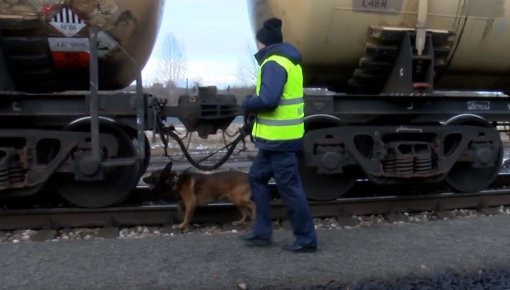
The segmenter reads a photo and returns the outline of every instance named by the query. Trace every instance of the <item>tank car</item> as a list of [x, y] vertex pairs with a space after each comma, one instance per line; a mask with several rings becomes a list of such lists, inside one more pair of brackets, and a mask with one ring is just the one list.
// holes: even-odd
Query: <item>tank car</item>
[[496, 126], [509, 121], [509, 98], [503, 94], [482, 92], [487, 91], [504, 92], [510, 88], [510, 59], [506, 57], [510, 44], [510, 1], [490, 0], [340, 0], [322, 1], [300, 0], [248, 0], [253, 30], [270, 17], [280, 17], [283, 21], [284, 40], [293, 44], [302, 52], [305, 83], [309, 89], [305, 94], [305, 125], [304, 150], [300, 157], [303, 182], [309, 198], [317, 200], [329, 200], [337, 198], [350, 190], [358, 178], [366, 178], [378, 184], [419, 184], [444, 181], [456, 191], [471, 192], [482, 190], [491, 184], [498, 174], [502, 159], [503, 146]]
[[21, 0], [0, 0], [0, 22], [2, 49], [11, 82], [10, 88], [17, 91], [32, 92], [50, 92], [70, 90], [89, 90], [89, 45], [88, 41], [89, 33], [88, 27], [92, 25], [101, 29], [98, 36], [99, 54], [99, 85], [101, 90], [112, 90], [125, 88], [135, 80], [136, 73], [145, 63], [150, 55], [157, 33], [162, 12], [162, 0], [139, 1], [119, 0], [41, 0], [37, 1]]
[[[39, 191], [45, 185], [51, 183], [64, 198], [76, 205], [86, 207], [103, 207], [122, 201], [133, 189], [148, 165], [150, 153], [144, 133], [152, 124], [152, 97], [142, 93], [140, 73], [151, 52], [161, 20], [163, 0], [0, 0], [0, 197], [29, 195]], [[112, 91], [127, 86], [137, 79], [137, 92]]]
[[[510, 18], [507, 12], [510, 7], [510, 1], [458, 0], [449, 1], [433, 0], [424, 1], [414, 0], [338, 0], [317, 2], [304, 0], [292, 1], [250, 0], [250, 13], [253, 27], [259, 27], [264, 20], [272, 16], [280, 17], [284, 21], [283, 32], [286, 40], [296, 45], [302, 54], [306, 80], [309, 86], [328, 86], [345, 90], [361, 89], [368, 85], [373, 92], [374, 82], [378, 84], [376, 92], [380, 91], [392, 62], [383, 62], [386, 72], [367, 71], [367, 61], [374, 49], [383, 49], [377, 46], [383, 39], [372, 37], [381, 32], [370, 28], [405, 29], [415, 30], [421, 26], [431, 33], [436, 32], [434, 45], [435, 61], [434, 66], [436, 75], [434, 89], [474, 90], [492, 90], [505, 91], [510, 88], [510, 62], [507, 53], [510, 43], [508, 28], [510, 24]], [[440, 43], [438, 32], [446, 33]], [[418, 7], [426, 3], [426, 11]], [[424, 15], [420, 21], [420, 12]], [[387, 51], [389, 55], [396, 51]]]

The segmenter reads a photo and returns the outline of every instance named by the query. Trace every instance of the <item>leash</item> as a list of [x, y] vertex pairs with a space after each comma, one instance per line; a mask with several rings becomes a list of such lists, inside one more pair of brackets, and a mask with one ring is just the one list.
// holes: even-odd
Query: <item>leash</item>
[[[183, 152], [184, 155], [189, 162], [195, 167], [201, 170], [208, 171], [218, 169], [222, 165], [229, 159], [237, 145], [246, 135], [243, 134], [241, 130], [237, 137], [230, 143], [210, 154], [204, 157], [197, 161], [193, 159], [186, 147], [184, 145], [182, 141], [177, 134], [173, 131], [168, 131], [167, 134], [175, 140], [178, 144]], [[222, 158], [212, 165], [205, 165], [199, 164], [208, 159], [219, 152], [219, 151], [227, 149], [226, 153]]]
[[[184, 156], [192, 166], [200, 170], [209, 171], [217, 169], [223, 165], [233, 154], [238, 143], [242, 141], [244, 146], [237, 154], [246, 149], [246, 145], [244, 139], [249, 133], [251, 131], [247, 129], [248, 123], [245, 117], [245, 121], [243, 125], [239, 130], [235, 139], [221, 148], [198, 160], [196, 160], [189, 154], [189, 147], [191, 136], [192, 135], [188, 133], [184, 138], [189, 135], [188, 145], [185, 146], [175, 127], [173, 125], [167, 126], [164, 125], [162, 119], [159, 115], [157, 118], [157, 130], [164, 146], [164, 156], [171, 158], [168, 153], [168, 137], [174, 139], [178, 144]], [[199, 163], [207, 160], [224, 149], [228, 149], [224, 156], [215, 163], [211, 165], [204, 165]]]

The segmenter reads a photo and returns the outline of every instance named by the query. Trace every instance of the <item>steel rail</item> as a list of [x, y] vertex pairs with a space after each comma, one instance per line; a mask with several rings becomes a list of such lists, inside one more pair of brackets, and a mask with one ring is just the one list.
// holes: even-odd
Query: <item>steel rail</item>
[[[7, 210], [0, 211], [0, 230], [35, 229], [54, 229], [84, 227], [125, 227], [143, 225], [147, 226], [170, 225], [177, 221], [180, 214], [178, 208], [174, 203], [165, 205], [143, 206], [132, 206], [98, 209], [60, 208], [53, 209]], [[406, 212], [439, 211], [458, 209], [484, 209], [504, 205], [510, 205], [510, 189], [501, 189], [497, 190], [489, 190], [478, 193], [460, 194], [446, 193], [430, 195], [410, 196], [394, 196], [359, 198], [345, 198], [330, 202], [310, 202], [310, 206], [313, 216], [317, 218], [328, 217], [342, 217], [354, 215], [390, 214]], [[239, 211], [231, 203], [215, 203], [204, 207], [198, 208], [193, 219], [193, 223], [228, 223], [239, 218]], [[272, 206], [272, 218], [278, 220], [286, 219], [287, 212], [281, 201], [273, 201]]]

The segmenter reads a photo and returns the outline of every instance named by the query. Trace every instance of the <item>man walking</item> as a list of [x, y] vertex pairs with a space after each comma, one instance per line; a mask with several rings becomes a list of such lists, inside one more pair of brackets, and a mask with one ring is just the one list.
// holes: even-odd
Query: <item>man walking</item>
[[288, 43], [283, 43], [282, 30], [282, 20], [273, 18], [266, 21], [256, 34], [257, 44], [259, 50], [255, 56], [259, 64], [256, 87], [256, 96], [247, 96], [243, 102], [243, 109], [248, 113], [257, 114], [252, 129], [252, 135], [259, 150], [250, 170], [249, 177], [252, 198], [256, 205], [256, 218], [249, 235], [242, 237], [249, 246], [267, 246], [271, 245], [272, 227], [270, 215], [270, 204], [271, 196], [268, 186], [268, 181], [274, 176], [277, 187], [287, 211], [295, 239], [294, 243], [282, 247], [283, 250], [294, 252], [313, 252], [317, 250], [317, 239], [313, 221], [302, 186], [298, 171], [296, 152], [302, 149], [302, 139], [304, 132], [304, 125], [303, 76], [300, 64], [301, 58], [300, 54], [295, 47]]

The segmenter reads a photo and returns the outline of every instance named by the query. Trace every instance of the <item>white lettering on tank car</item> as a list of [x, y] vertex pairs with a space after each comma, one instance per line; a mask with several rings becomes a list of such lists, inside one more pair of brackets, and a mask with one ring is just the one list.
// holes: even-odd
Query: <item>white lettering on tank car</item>
[[386, 12], [401, 12], [403, 0], [353, 0], [353, 8], [355, 11], [366, 12], [379, 12], [377, 11]]
[[48, 37], [48, 41], [49, 45], [51, 51], [56, 52], [90, 52], [90, 44], [88, 38], [62, 38]]
[[67, 37], [71, 37], [75, 35], [82, 29], [86, 26], [85, 22], [75, 13], [71, 9], [67, 8], [63, 8], [60, 12], [55, 15], [50, 22], [51, 25]]
[[[88, 38], [75, 38], [53, 37], [48, 37], [48, 41], [49, 45], [51, 51], [56, 52], [90, 52], [90, 43]], [[97, 46], [98, 52], [98, 56], [102, 57], [117, 47], [117, 43], [107, 34], [102, 31], [98, 32], [98, 42]]]

